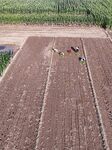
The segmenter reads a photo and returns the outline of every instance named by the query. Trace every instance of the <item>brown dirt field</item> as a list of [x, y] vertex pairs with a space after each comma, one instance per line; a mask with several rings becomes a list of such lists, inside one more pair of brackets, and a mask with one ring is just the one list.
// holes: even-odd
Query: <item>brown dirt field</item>
[[86, 65], [80, 64], [78, 60], [78, 56], [73, 53], [68, 55], [66, 52], [64, 58], [55, 53], [49, 51], [53, 46], [64, 51], [69, 47], [79, 45], [81, 50], [80, 55], [84, 54], [83, 53], [82, 43], [80, 38], [54, 38], [30, 37], [26, 42], [13, 63], [3, 79], [0, 83], [0, 146], [1, 150], [83, 150], [87, 149], [94, 150], [102, 150], [104, 149], [99, 129], [98, 120], [95, 108], [94, 103], [91, 86], [90, 85]]
[[0, 84], [0, 150], [22, 150], [27, 149], [31, 150], [35, 147], [37, 134], [38, 130], [40, 116], [41, 114], [41, 110], [43, 103], [43, 98], [45, 90], [44, 91], [46, 84], [47, 76], [49, 68], [50, 60], [50, 55], [51, 55], [48, 51], [46, 56], [45, 54], [46, 50], [50, 48], [53, 42], [53, 38], [29, 38], [24, 46], [23, 45], [23, 50], [19, 53], [17, 58], [15, 62], [13, 63], [3, 79]]
[[[54, 53], [53, 57], [53, 61], [51, 71], [50, 83], [45, 100], [45, 105], [43, 109], [43, 113], [40, 126], [36, 144], [36, 150], [78, 150], [82, 149], [95, 150], [99, 150], [103, 149], [100, 135], [98, 127], [98, 123], [96, 114], [93, 101], [93, 97], [91, 93], [91, 89], [87, 75], [86, 65], [80, 65], [78, 58], [74, 53], [70, 55], [66, 53], [65, 57], [60, 57]], [[78, 45], [83, 53], [82, 48], [82, 44], [80, 39], [70, 38], [59, 38], [56, 40], [55, 47], [65, 51], [66, 49], [72, 47], [70, 46]]]
[[112, 112], [112, 42], [108, 39], [84, 39], [85, 44], [87, 51], [88, 60], [91, 72], [94, 85], [94, 86], [96, 93], [98, 102], [102, 116], [103, 121], [107, 138], [110, 149], [112, 149]]
[[[51, 27], [30, 26], [29, 31], [27, 27], [18, 25], [16, 29], [15, 26], [0, 26], [1, 35], [0, 44], [7, 42], [7, 37], [9, 37], [9, 43], [14, 42], [18, 45], [20, 45], [27, 39], [27, 40], [21, 50], [1, 81], [0, 82], [0, 150], [88, 150], [112, 150], [112, 83], [112, 45], [111, 38], [102, 29], [100, 30], [93, 27], [88, 29], [85, 27], [80, 28], [70, 27], [59, 27], [55, 26]], [[65, 51], [72, 46], [80, 46], [80, 51], [79, 55], [73, 53], [69, 54]], [[50, 51], [53, 46], [65, 52], [65, 56], [64, 57]], [[87, 55], [87, 63], [83, 64], [79, 64], [78, 57], [85, 54], [86, 51]], [[96, 98], [98, 102], [99, 112], [97, 112], [97, 108], [95, 102]], [[37, 35], [38, 37], [34, 37], [26, 38], [30, 35]], [[67, 36], [73, 38], [64, 38]], [[88, 68], [89, 66], [90, 72], [88, 72]], [[90, 73], [92, 78], [90, 81]], [[108, 148], [104, 145], [107, 144]], [[44, 37], [40, 37], [38, 36], [46, 36]], [[81, 38], [75, 38], [77, 37], [83, 37]], [[91, 82], [93, 83], [93, 88], [91, 83]], [[102, 118], [99, 118], [100, 114]]]

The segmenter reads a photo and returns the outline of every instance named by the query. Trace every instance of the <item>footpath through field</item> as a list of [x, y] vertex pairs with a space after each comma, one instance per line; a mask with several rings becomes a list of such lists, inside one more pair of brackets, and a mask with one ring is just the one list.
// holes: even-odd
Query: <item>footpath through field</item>
[[15, 44], [20, 46], [29, 36], [33, 36], [48, 37], [76, 37], [93, 38], [107, 38], [107, 36], [104, 31], [104, 30], [98, 27], [94, 27], [78, 26], [61, 26], [55, 25], [51, 26], [45, 25], [41, 26], [43, 25], [38, 26], [36, 25], [4, 25], [0, 25], [0, 44]]

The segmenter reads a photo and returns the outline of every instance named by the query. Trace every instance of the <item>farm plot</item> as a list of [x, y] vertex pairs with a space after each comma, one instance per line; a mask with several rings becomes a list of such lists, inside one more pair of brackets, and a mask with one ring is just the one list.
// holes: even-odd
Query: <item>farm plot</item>
[[[51, 76], [49, 80], [48, 88], [46, 92], [46, 96], [44, 100], [43, 113], [41, 117], [41, 121], [39, 127], [39, 132], [37, 137], [36, 146], [36, 150], [43, 150], [41, 149], [48, 150], [68, 150], [91, 149], [99, 150], [103, 149], [102, 143], [99, 130], [97, 118], [94, 106], [92, 92], [91, 94], [91, 89], [87, 75], [86, 66], [80, 64], [78, 60], [78, 56], [73, 53], [68, 55], [65, 51], [65, 57], [59, 57], [55, 52], [53, 55], [53, 60], [51, 70]], [[80, 47], [82, 55], [83, 53], [82, 48], [82, 44], [80, 39], [70, 38], [58, 38], [56, 40], [55, 47], [63, 51], [68, 49], [72, 46], [77, 45]]]
[[46, 85], [46, 81], [49, 68], [50, 60], [50, 52], [49, 54], [48, 52], [46, 56], [46, 50], [49, 49], [53, 42], [53, 38], [29, 38], [26, 43], [23, 47], [23, 49], [19, 54], [16, 60], [17, 61], [13, 63], [5, 76], [5, 78], [1, 81], [0, 86], [0, 150], [6, 149], [9, 150], [17, 149], [20, 150], [28, 149], [31, 150], [34, 148], [35, 144], [35, 140], [37, 135], [38, 129], [39, 120], [41, 112], [42, 103], [43, 103], [44, 90]]
[[[55, 38], [29, 37], [22, 49], [19, 53], [14, 63], [13, 63], [3, 79], [0, 84], [0, 146], [1, 150], [35, 150], [57, 150], [73, 150], [71, 149], [82, 150], [86, 149], [95, 150], [104, 150], [104, 145], [100, 130], [98, 119], [94, 102], [94, 99], [90, 82], [88, 76], [87, 68], [86, 64], [80, 64], [78, 60], [78, 56], [72, 52], [72, 54], [67, 54], [66, 50], [73, 46], [79, 46], [81, 51], [79, 55], [83, 55], [83, 46], [81, 38]], [[111, 138], [108, 127], [110, 127], [109, 123], [105, 109], [104, 109], [104, 113], [102, 109], [103, 120], [108, 122], [108, 126], [105, 125], [106, 130], [108, 135], [109, 146], [111, 147]], [[51, 47], [54, 47], [65, 52], [65, 56], [64, 57], [50, 51]], [[111, 45], [108, 40], [100, 41], [105, 49], [104, 41], [108, 43], [108, 48], [109, 46], [111, 50]], [[101, 108], [105, 107], [106, 109], [108, 104], [112, 104], [109, 98], [109, 103], [106, 105], [105, 103], [101, 102]], [[90, 39], [90, 46], [86, 40], [87, 51], [92, 44]], [[104, 53], [108, 56], [108, 60], [112, 57], [108, 54], [109, 50]], [[92, 49], [90, 50], [95, 53], [96, 57], [98, 53]], [[92, 68], [93, 74], [97, 71]], [[109, 67], [105, 61], [104, 66]], [[92, 65], [92, 59], [90, 63], [92, 67], [96, 64]], [[99, 100], [103, 101], [100, 96]], [[110, 77], [108, 73], [106, 77]], [[105, 58], [104, 54], [101, 55]], [[111, 83], [105, 82], [107, 84]], [[91, 54], [89, 57], [91, 58]]]
[[84, 39], [86, 50], [87, 48], [87, 52], [88, 60], [92, 76], [95, 89], [98, 102], [104, 125], [107, 139], [110, 149], [112, 149], [112, 44], [110, 40], [108, 39], [88, 39]]
[[21, 24], [25, 23], [26, 24], [45, 24], [43, 23], [52, 24], [88, 24], [97, 25], [102, 27], [105, 28], [109, 27], [110, 29], [112, 26], [112, 15], [111, 17], [112, 11], [112, 4], [111, 0], [102, 0], [98, 1], [92, 0], [57, 0], [36, 0], [28, 1], [30, 0], [25, 1], [21, 0], [15, 0], [15, 4], [12, 0], [0, 0], [0, 23], [4, 24], [17, 24], [17, 23]]

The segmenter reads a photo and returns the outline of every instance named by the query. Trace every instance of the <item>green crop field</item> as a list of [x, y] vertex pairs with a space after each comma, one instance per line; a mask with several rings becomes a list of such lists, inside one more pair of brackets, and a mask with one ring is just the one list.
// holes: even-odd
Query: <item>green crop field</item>
[[7, 66], [11, 58], [12, 57], [10, 53], [4, 52], [6, 53], [0, 53], [0, 76], [1, 76], [4, 70]]
[[0, 23], [14, 24], [18, 23], [33, 24], [42, 24], [46, 23], [49, 24], [89, 24], [98, 25], [104, 28], [111, 28], [112, 26], [112, 0], [0, 0]]

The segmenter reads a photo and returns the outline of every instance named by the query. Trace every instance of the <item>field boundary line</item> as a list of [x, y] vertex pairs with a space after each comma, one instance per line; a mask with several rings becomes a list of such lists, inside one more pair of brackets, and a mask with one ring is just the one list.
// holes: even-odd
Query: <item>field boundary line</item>
[[25, 40], [22, 44], [19, 49], [11, 60], [7, 67], [6, 68], [3, 72], [1, 77], [0, 78], [0, 83], [2, 81], [10, 68], [15, 61], [19, 53], [21, 52], [22, 48], [26, 42], [28, 38], [26, 39]]
[[[53, 53], [55, 52], [51, 51], [51, 57], [49, 69], [46, 82], [45, 90], [43, 99], [43, 103], [41, 111], [40, 122], [39, 121], [38, 133], [36, 139], [36, 144], [34, 149], [37, 150], [38, 150], [38, 146], [40, 134], [41, 133], [42, 123], [44, 115], [44, 111], [45, 109], [47, 96], [49, 87], [50, 80], [50, 76], [52, 67], [53, 57]], [[53, 47], [55, 44], [55, 38], [53, 38]]]
[[94, 82], [93, 81], [91, 72], [89, 64], [86, 50], [84, 42], [84, 41], [81, 37], [81, 40], [83, 48], [84, 53], [86, 60], [86, 65], [89, 79], [91, 88], [92, 90], [92, 92], [94, 100], [95, 107], [98, 119], [99, 128], [102, 140], [102, 145], [104, 149], [105, 150], [110, 150], [107, 139], [107, 134], [106, 136], [105, 128], [103, 122], [102, 116], [98, 102], [97, 96], [96, 93], [94, 86]]

